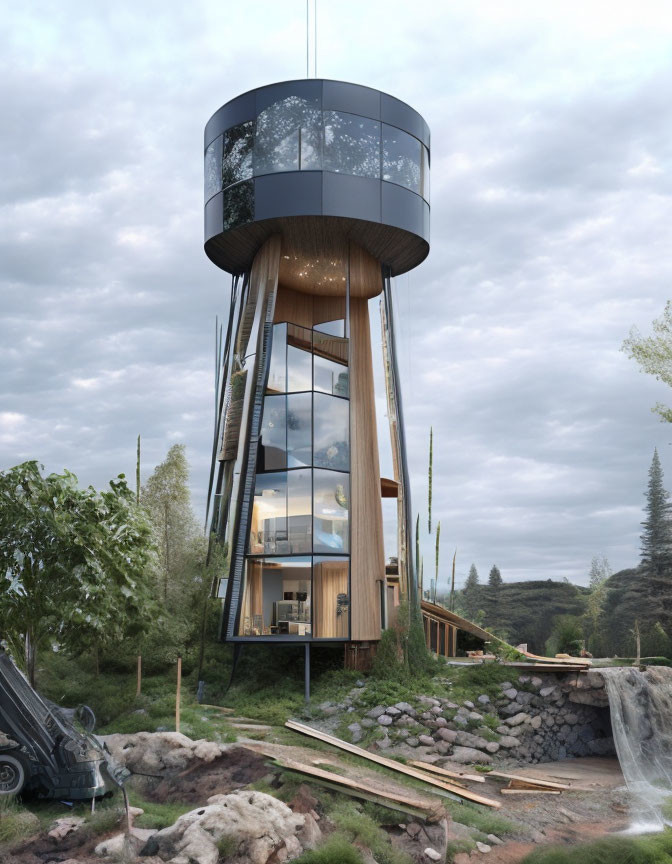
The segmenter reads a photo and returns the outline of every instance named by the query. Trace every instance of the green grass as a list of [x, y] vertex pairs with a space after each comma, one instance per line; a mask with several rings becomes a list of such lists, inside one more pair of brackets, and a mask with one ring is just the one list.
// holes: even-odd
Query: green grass
[[40, 827], [39, 819], [30, 811], [20, 806], [13, 797], [3, 796], [0, 800], [0, 847], [7, 847], [39, 831]]
[[478, 807], [466, 803], [459, 805], [450, 801], [444, 802], [454, 821], [469, 827], [474, 828], [486, 835], [493, 834], [499, 836], [515, 834], [518, 828], [511, 822], [486, 808]]
[[358, 850], [353, 846], [349, 837], [337, 832], [329, 836], [321, 846], [314, 850], [308, 851], [295, 860], [293, 864], [362, 864], [363, 860]]
[[143, 798], [139, 792], [131, 788], [129, 792], [129, 801], [132, 806], [144, 809], [144, 814], [135, 819], [135, 826], [139, 828], [155, 829], [159, 830], [173, 825], [181, 815], [194, 809], [196, 805], [179, 803], [156, 803]]
[[633, 837], [614, 837], [604, 838], [589, 844], [567, 847], [548, 847], [537, 850], [526, 857], [521, 864], [669, 864], [672, 860], [672, 831], [666, 829], [663, 833]]
[[378, 864], [412, 864], [412, 858], [393, 846], [388, 835], [379, 826], [380, 812], [381, 808], [370, 809], [365, 805], [361, 805], [347, 799], [342, 799], [332, 804], [328, 811], [329, 818], [343, 835], [349, 838], [351, 843], [358, 843], [370, 849]]

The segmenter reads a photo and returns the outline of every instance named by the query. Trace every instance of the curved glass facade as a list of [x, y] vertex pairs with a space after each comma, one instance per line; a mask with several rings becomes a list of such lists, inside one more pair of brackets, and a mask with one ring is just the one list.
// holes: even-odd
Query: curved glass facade
[[344, 320], [338, 319], [310, 329], [289, 323], [275, 323], [263, 411], [238, 634], [242, 636], [293, 636], [311, 638], [347, 638], [349, 632], [350, 466], [348, 339], [344, 337]]
[[281, 172], [321, 170], [382, 180], [405, 187], [429, 201], [429, 151], [418, 138], [392, 125], [352, 113], [321, 109], [319, 99], [292, 95], [276, 101], [259, 113], [255, 121], [248, 121], [232, 127], [211, 142], [205, 152], [205, 200], [235, 184], [259, 176]]

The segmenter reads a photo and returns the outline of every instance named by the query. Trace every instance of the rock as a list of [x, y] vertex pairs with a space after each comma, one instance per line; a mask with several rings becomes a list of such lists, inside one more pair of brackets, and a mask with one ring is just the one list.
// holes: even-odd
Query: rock
[[116, 734], [100, 737], [108, 748], [114, 760], [134, 773], [145, 774], [172, 774], [183, 770], [195, 759], [211, 762], [227, 751], [235, 749], [236, 745], [221, 745], [211, 741], [202, 740], [194, 741], [177, 732], [142, 732], [128, 735]]
[[441, 728], [437, 730], [437, 732], [441, 739], [449, 743], [455, 742], [459, 733], [457, 731], [445, 728]]
[[444, 709], [452, 711], [452, 710], [456, 710], [458, 709], [458, 705], [448, 700], [443, 700], [442, 703]]
[[488, 764], [492, 762], [492, 756], [470, 747], [455, 746], [452, 753], [448, 758], [449, 761], [455, 762], [461, 764], [468, 764], [472, 763], [479, 764]]
[[596, 707], [607, 707], [609, 704], [608, 696], [605, 688], [600, 689], [581, 689], [570, 692], [568, 698], [571, 703], [588, 705]]
[[490, 846], [479, 841], [477, 841], [476, 844], [477, 849], [482, 853], [489, 853], [491, 850], [491, 846]]
[[493, 845], [503, 845], [503, 841], [500, 838], [493, 834], [488, 834], [487, 837], [488, 841]]
[[529, 682], [530, 680], [530, 676], [526, 675], [520, 675], [518, 679], [519, 684], [524, 684]]
[[424, 854], [429, 860], [434, 861], [440, 861], [442, 857], [440, 853], [431, 847], [424, 848]]
[[313, 849], [318, 845], [322, 838], [322, 832], [312, 812], [304, 814], [304, 825], [297, 836], [301, 844], [304, 849]]
[[500, 709], [500, 714], [507, 716], [512, 716], [523, 711], [524, 707], [521, 703], [516, 702], [512, 702]]
[[500, 746], [509, 749], [520, 746], [520, 741], [516, 737], [508, 736], [502, 736], [498, 742]]
[[413, 707], [409, 703], [405, 702], [396, 703], [394, 707], [403, 713], [407, 714], [412, 717], [416, 717], [417, 713]]
[[504, 690], [509, 689], [513, 687], [512, 683], [508, 681], [500, 683], [500, 689], [504, 691]]
[[[182, 815], [173, 825], [154, 834], [141, 850], [144, 855], [158, 855], [165, 861], [182, 862], [197, 862], [201, 864], [217, 864], [219, 857], [218, 842], [225, 837], [236, 843], [236, 857], [251, 864], [265, 864], [271, 858], [276, 862], [286, 861], [299, 856], [304, 848], [299, 835], [305, 827], [306, 815], [293, 813], [287, 805], [272, 796], [256, 791], [240, 790], [229, 794], [211, 796], [207, 805]], [[315, 825], [308, 828], [308, 834], [312, 834], [312, 840], [316, 839]]]
[[468, 719], [472, 721], [477, 722], [481, 721], [483, 719], [482, 715], [477, 712], [473, 711], [471, 711], [468, 715]]
[[78, 830], [85, 822], [84, 817], [74, 816], [65, 816], [57, 819], [48, 832], [48, 836], [56, 840], [61, 840], [70, 834]]
[[419, 834], [422, 829], [420, 825], [416, 822], [412, 822], [406, 827], [406, 831], [409, 836], [413, 838]]
[[361, 680], [357, 680], [359, 681], [356, 681], [355, 686], [357, 688], [361, 688], [365, 687], [365, 681]]
[[317, 808], [319, 802], [314, 796], [309, 788], [306, 784], [302, 783], [297, 790], [292, 800], [288, 805], [293, 812], [297, 813], [309, 813]]
[[406, 739], [406, 744], [409, 746], [414, 748], [419, 746], [419, 739], [414, 737], [410, 737]]
[[366, 716], [370, 718], [375, 720], [385, 713], [386, 710], [384, 706], [377, 706], [367, 712]]
[[578, 722], [578, 718], [577, 714], [569, 712], [565, 716], [565, 722], [570, 725], [574, 725]]
[[526, 692], [519, 692], [517, 696], [517, 702], [522, 705], [526, 706], [530, 704], [533, 698], [533, 694]]
[[512, 687], [503, 691], [503, 695], [507, 698], [511, 700], [515, 700], [518, 695], [518, 691]]
[[486, 739], [464, 731], [458, 731], [454, 742], [459, 746], [470, 747], [477, 749], [485, 749], [488, 742]]
[[447, 720], [443, 717], [437, 717], [435, 721], [434, 720], [434, 724], [437, 728], [440, 727], [445, 727], [449, 726]]
[[434, 746], [434, 740], [431, 736], [423, 735], [419, 735], [417, 740], [421, 745], [430, 747]]
[[533, 676], [535, 677], [532, 677], [529, 683], [533, 688], [537, 689], [541, 688], [543, 684], [543, 680], [537, 676]]
[[373, 719], [368, 717], [364, 717], [359, 721], [361, 727], [366, 728], [370, 728], [376, 725]]
[[382, 726], [391, 726], [393, 721], [392, 717], [387, 714], [381, 714], [378, 718], [378, 723]]
[[532, 717], [530, 725], [535, 730], [540, 728], [542, 721], [542, 719], [540, 715], [535, 715], [537, 716]]
[[511, 727], [518, 726], [523, 723], [528, 719], [529, 715], [523, 712], [520, 712], [509, 718], [504, 722]]
[[[147, 843], [132, 834], [128, 837], [125, 833], [120, 833], [109, 838], [101, 842], [95, 847], [94, 852], [98, 857], [111, 857], [119, 859], [133, 859]], [[212, 864], [217, 864], [216, 858]]]
[[350, 733], [352, 743], [357, 743], [362, 740], [363, 734], [362, 728], [359, 723], [351, 723], [347, 728]]
[[500, 725], [502, 726], [497, 727], [496, 732], [501, 735], [508, 735], [509, 733], [509, 727], [504, 725]]
[[430, 707], [430, 712], [435, 715], [439, 715], [441, 714], [443, 709], [440, 705], [434, 705], [431, 709]]
[[398, 708], [391, 706], [386, 709], [385, 713], [392, 718], [396, 718], [400, 716], [402, 712]]
[[462, 705], [470, 710], [473, 710], [475, 706], [473, 702], [469, 701], [464, 701]]
[[378, 749], [382, 749], [383, 750], [388, 749], [391, 745], [391, 741], [389, 737], [385, 737], [376, 741], [376, 745]]
[[497, 752], [500, 748], [500, 744], [497, 742], [487, 742], [485, 748], [488, 753], [493, 754]]
[[546, 699], [550, 697], [556, 690], [555, 685], [551, 686], [544, 687], [540, 689], [539, 694], [542, 698]]
[[457, 714], [452, 722], [459, 725], [464, 726], [468, 725], [468, 719], [466, 716]]
[[410, 715], [402, 714], [396, 722], [396, 725], [399, 726], [408, 728], [417, 729], [421, 728], [421, 725], [414, 719]]
[[485, 694], [478, 696], [477, 700], [480, 704], [485, 705], [486, 705], [491, 702], [490, 701], [490, 697]]

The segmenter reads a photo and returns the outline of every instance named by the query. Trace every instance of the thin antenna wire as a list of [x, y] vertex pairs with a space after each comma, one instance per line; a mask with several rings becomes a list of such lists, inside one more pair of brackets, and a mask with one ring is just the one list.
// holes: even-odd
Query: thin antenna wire
[[314, 77], [317, 78], [317, 0], [314, 0]]
[[309, 78], [309, 0], [306, 0], [306, 78]]

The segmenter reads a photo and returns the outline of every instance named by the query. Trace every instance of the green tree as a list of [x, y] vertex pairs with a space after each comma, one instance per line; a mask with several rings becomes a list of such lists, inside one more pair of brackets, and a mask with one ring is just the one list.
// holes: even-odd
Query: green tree
[[608, 559], [604, 556], [593, 556], [589, 571], [589, 586], [591, 591], [602, 585], [613, 574]]
[[191, 583], [193, 556], [193, 545], [198, 533], [192, 509], [189, 485], [189, 468], [183, 444], [175, 444], [169, 450], [165, 460], [156, 467], [141, 492], [141, 502], [147, 511], [153, 527], [155, 540], [158, 551], [158, 586], [164, 602], [180, 605], [185, 582]]
[[150, 611], [150, 594], [145, 581], [152, 555], [150, 528], [123, 476], [111, 481], [109, 490], [100, 493], [91, 487], [80, 489], [75, 475], [69, 472], [44, 476], [38, 462], [30, 461], [0, 473], [0, 573], [4, 574], [5, 589], [0, 596], [0, 626], [3, 632], [15, 641], [23, 640], [28, 678], [34, 684], [37, 647], [53, 635], [70, 647], [93, 646], [99, 642], [123, 638], [129, 630], [146, 626]]
[[[662, 315], [653, 321], [653, 335], [646, 337], [642, 336], [636, 328], [632, 328], [628, 338], [624, 341], [622, 349], [631, 359], [635, 359], [642, 371], [653, 376], [667, 385], [672, 387], [672, 301], [668, 301]], [[672, 409], [658, 402], [652, 410], [660, 416], [663, 421], [672, 422]]]
[[476, 566], [472, 563], [470, 567], [469, 573], [462, 592], [462, 604], [466, 617], [473, 620], [478, 610], [480, 601], [480, 594], [479, 575]]
[[503, 581], [502, 578], [501, 573], [497, 565], [493, 565], [490, 571], [489, 575], [488, 584], [489, 588], [497, 590], [501, 586]]
[[656, 580], [664, 579], [670, 575], [670, 566], [672, 562], [672, 531], [670, 525], [670, 509], [669, 496], [663, 485], [663, 474], [657, 450], [655, 449], [649, 473], [645, 510], [646, 516], [641, 537], [641, 566], [645, 577]]

